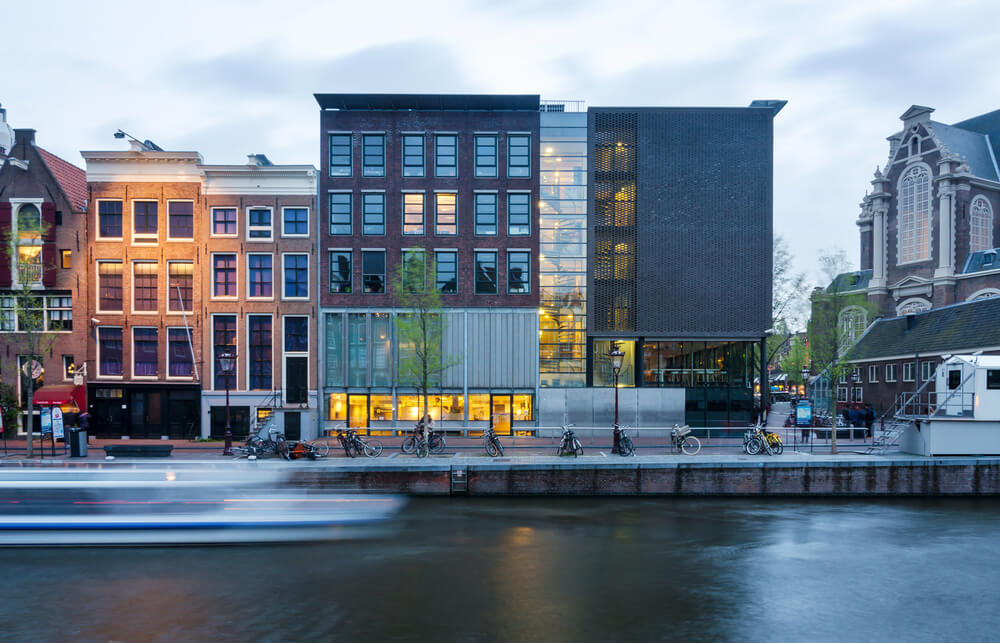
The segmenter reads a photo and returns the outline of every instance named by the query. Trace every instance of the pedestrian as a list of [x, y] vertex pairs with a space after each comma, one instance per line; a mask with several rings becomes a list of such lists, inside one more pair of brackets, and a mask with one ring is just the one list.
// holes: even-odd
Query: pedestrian
[[851, 420], [849, 407], [845, 405], [841, 413], [845, 426], [850, 426], [850, 420]]
[[875, 420], [876, 414], [874, 409], [871, 404], [866, 404], [865, 419], [865, 424], [867, 432], [867, 437], [870, 438], [873, 436], [873, 425]]

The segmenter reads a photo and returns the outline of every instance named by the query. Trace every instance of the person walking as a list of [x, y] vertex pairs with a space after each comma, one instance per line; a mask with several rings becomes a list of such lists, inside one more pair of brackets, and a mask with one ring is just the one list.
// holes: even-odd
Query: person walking
[[876, 415], [875, 411], [870, 403], [866, 405], [865, 414], [865, 425], [868, 439], [873, 437], [873, 426]]

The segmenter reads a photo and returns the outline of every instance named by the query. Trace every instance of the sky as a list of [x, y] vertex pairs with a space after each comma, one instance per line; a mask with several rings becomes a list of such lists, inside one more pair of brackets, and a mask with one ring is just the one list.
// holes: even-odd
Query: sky
[[795, 267], [815, 283], [821, 281], [818, 256], [842, 248], [858, 267], [857, 215], [876, 166], [883, 166], [888, 155], [886, 137], [900, 130], [899, 116], [913, 103], [934, 107], [933, 119], [949, 124], [1000, 108], [1000, 2], [867, 0], [862, 2], [736, 1], [513, 1], [326, 2], [322, 0], [129, 2], [36, 0], [0, 4], [0, 27], [5, 39], [0, 61], [0, 98], [12, 126], [37, 129], [37, 144], [82, 167], [81, 150], [125, 149], [125, 143], [111, 136], [118, 128], [169, 150], [197, 150], [211, 164], [244, 163], [248, 153], [266, 153], [274, 163], [319, 163], [318, 110], [314, 92], [530, 93], [546, 99], [582, 99], [589, 106], [745, 106], [755, 99], [781, 99], [789, 102], [775, 119], [774, 228], [789, 243]]

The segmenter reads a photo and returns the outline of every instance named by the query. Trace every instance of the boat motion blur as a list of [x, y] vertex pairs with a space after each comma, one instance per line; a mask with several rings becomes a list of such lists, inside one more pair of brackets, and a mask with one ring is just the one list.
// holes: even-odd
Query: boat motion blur
[[372, 528], [392, 518], [406, 502], [400, 496], [356, 493], [331, 493], [317, 490], [287, 488], [282, 471], [256, 467], [216, 469], [191, 467], [117, 468], [79, 469], [24, 468], [0, 470], [0, 546], [95, 546], [271, 543], [331, 540], [362, 537]]

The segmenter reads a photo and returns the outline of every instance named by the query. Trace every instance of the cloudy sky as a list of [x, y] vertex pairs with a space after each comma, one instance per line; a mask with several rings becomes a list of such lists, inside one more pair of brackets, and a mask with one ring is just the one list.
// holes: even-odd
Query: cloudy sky
[[79, 150], [122, 148], [111, 135], [118, 127], [167, 149], [200, 151], [208, 163], [242, 163], [249, 152], [265, 152], [275, 163], [319, 163], [318, 112], [312, 93], [368, 91], [535, 93], [550, 99], [584, 99], [588, 105], [744, 106], [756, 98], [789, 100], [775, 122], [775, 230], [789, 241], [799, 269], [818, 281], [817, 255], [839, 247], [857, 264], [856, 214], [873, 172], [888, 156], [886, 137], [899, 129], [898, 117], [913, 103], [935, 107], [934, 119], [950, 123], [1000, 108], [1000, 2], [870, 0], [853, 2], [588, 1], [468, 0], [462, 2], [222, 1], [126, 2], [4, 2], [0, 23], [5, 40], [0, 65], [0, 97], [12, 126], [36, 128], [38, 144], [82, 166]]

